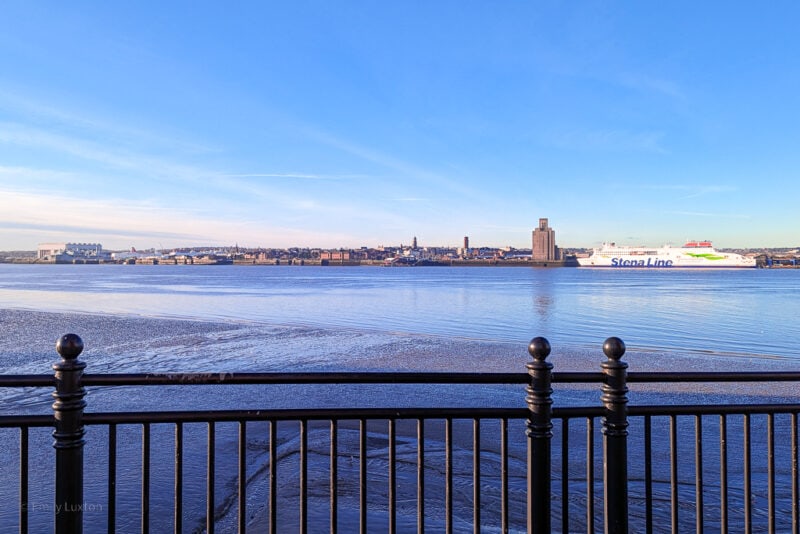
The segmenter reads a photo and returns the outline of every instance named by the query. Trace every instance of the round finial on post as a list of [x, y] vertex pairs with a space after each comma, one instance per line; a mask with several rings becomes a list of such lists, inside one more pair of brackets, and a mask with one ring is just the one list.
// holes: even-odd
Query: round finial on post
[[77, 358], [85, 347], [80, 337], [74, 334], [65, 334], [56, 343], [56, 349], [62, 359], [52, 365], [55, 385], [53, 409], [55, 427], [52, 435], [55, 439], [53, 446], [56, 451], [55, 474], [55, 507], [54, 524], [56, 533], [81, 533], [83, 524], [83, 475], [84, 463], [83, 458], [85, 429], [82, 421], [86, 392], [81, 383], [83, 371], [87, 364]]
[[526, 364], [529, 376], [526, 400], [529, 410], [526, 433], [528, 438], [528, 475], [527, 479], [528, 511], [528, 532], [536, 534], [551, 532], [551, 456], [553, 390], [551, 386], [553, 363], [545, 361], [551, 350], [551, 345], [545, 337], [535, 337], [529, 342], [528, 351], [534, 360]]
[[548, 340], [543, 337], [535, 337], [529, 342], [528, 351], [535, 361], [544, 361], [551, 352], [551, 346]]
[[626, 348], [624, 343], [619, 337], [608, 337], [603, 344], [603, 352], [609, 359], [617, 361], [621, 359], [625, 352]]
[[621, 360], [625, 352], [625, 343], [617, 337], [608, 337], [603, 344], [603, 351], [608, 359], [600, 364], [604, 377], [601, 399], [605, 409], [605, 415], [602, 422], [604, 467], [604, 511], [606, 523], [606, 532], [615, 533], [628, 533], [628, 475], [627, 469], [628, 461], [627, 448], [628, 424], [627, 371], [628, 363]]
[[82, 339], [78, 335], [70, 333], [71, 334], [66, 334], [57, 340], [56, 345], [56, 349], [60, 356], [65, 360], [70, 360], [75, 359], [80, 355], [83, 350], [84, 346]]

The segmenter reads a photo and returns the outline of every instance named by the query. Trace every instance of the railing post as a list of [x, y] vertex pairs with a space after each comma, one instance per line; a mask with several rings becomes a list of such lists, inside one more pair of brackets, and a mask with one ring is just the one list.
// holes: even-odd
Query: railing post
[[604, 377], [601, 399], [605, 408], [605, 416], [603, 422], [604, 482], [604, 513], [605, 534], [626, 534], [628, 529], [627, 446], [628, 424], [627, 417], [628, 389], [626, 383], [628, 363], [620, 361], [625, 352], [625, 343], [617, 337], [610, 337], [604, 341], [603, 350], [608, 359], [600, 364]]
[[550, 342], [543, 337], [536, 337], [529, 343], [528, 350], [534, 361], [526, 364], [530, 378], [530, 382], [526, 389], [527, 395], [526, 400], [530, 413], [527, 424], [528, 448], [528, 484], [527, 488], [528, 498], [528, 534], [550, 533], [551, 527], [551, 452], [552, 424], [551, 420], [552, 404], [551, 376], [553, 365], [545, 361], [551, 350]]
[[86, 363], [77, 359], [83, 348], [83, 343], [80, 337], [74, 334], [66, 334], [57, 341], [56, 348], [62, 359], [54, 364], [56, 389], [52, 396], [56, 399], [53, 404], [55, 427], [53, 434], [55, 440], [53, 445], [56, 451], [55, 500], [55, 534], [81, 534], [83, 523], [83, 461], [84, 429], [82, 421], [83, 410], [86, 404], [84, 400], [85, 390], [81, 385], [81, 379]]

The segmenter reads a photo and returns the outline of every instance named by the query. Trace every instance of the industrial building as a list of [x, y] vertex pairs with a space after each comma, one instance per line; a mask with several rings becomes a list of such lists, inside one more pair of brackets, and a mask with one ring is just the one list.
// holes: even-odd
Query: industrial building
[[101, 243], [40, 243], [37, 248], [37, 259], [43, 261], [48, 261], [58, 263], [69, 263], [104, 260], [110, 258], [110, 254], [103, 251]]

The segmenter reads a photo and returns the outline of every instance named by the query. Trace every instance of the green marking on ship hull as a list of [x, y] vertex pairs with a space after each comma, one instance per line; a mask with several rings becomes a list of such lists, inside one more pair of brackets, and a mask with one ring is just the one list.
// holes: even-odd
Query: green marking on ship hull
[[702, 258], [713, 261], [720, 260], [724, 260], [725, 257], [712, 254], [708, 253], [684, 253], [691, 257], [698, 258]]

